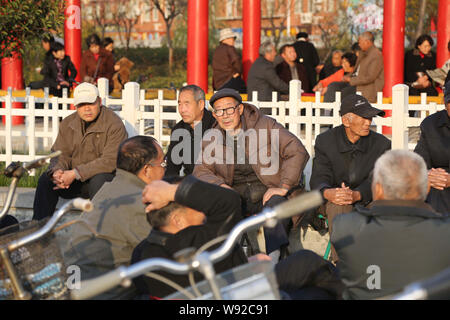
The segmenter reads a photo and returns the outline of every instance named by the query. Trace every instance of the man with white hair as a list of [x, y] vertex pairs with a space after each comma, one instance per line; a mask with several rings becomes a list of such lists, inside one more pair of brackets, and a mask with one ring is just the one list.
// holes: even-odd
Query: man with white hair
[[343, 298], [350, 299], [372, 299], [397, 293], [410, 283], [428, 278], [447, 268], [450, 264], [450, 250], [448, 250], [448, 239], [450, 239], [450, 217], [441, 215], [433, 211], [429, 205], [424, 202], [429, 191], [427, 168], [423, 159], [413, 152], [405, 150], [391, 150], [382, 155], [375, 163], [371, 188], [374, 200], [370, 209], [359, 207], [353, 212], [338, 216], [334, 220], [334, 225], [331, 240], [340, 258], [337, 265], [342, 279], [347, 288]]
[[265, 41], [260, 45], [259, 52], [260, 56], [254, 62], [249, 71], [247, 82], [247, 92], [250, 98], [252, 97], [252, 92], [258, 91], [258, 101], [272, 101], [272, 91], [278, 92], [278, 94], [289, 94], [289, 85], [281, 79], [277, 74], [273, 63], [277, 54], [274, 44], [269, 41]]

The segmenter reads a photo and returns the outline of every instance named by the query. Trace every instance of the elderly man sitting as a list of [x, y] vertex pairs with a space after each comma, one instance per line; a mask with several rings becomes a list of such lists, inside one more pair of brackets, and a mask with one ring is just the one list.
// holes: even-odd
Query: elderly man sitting
[[[372, 199], [370, 188], [370, 174], [376, 161], [383, 153], [391, 148], [391, 142], [384, 136], [370, 130], [370, 125], [374, 116], [384, 115], [384, 112], [373, 107], [364, 97], [354, 94], [346, 97], [342, 100], [340, 113], [342, 118], [342, 124], [319, 135], [315, 143], [315, 155], [310, 183], [311, 189], [316, 189], [321, 191], [327, 203], [321, 208], [328, 218], [330, 234], [332, 230], [332, 220], [338, 214], [351, 211], [356, 203], [367, 205]], [[338, 259], [332, 248], [332, 260]]]
[[[233, 89], [221, 89], [209, 100], [213, 108], [213, 115], [217, 122], [203, 138], [202, 155], [195, 167], [193, 175], [204, 181], [236, 190], [241, 196], [243, 204], [243, 213], [248, 214], [258, 213], [265, 206], [271, 207], [285, 200], [287, 194], [290, 189], [299, 185], [303, 170], [309, 157], [308, 153], [298, 138], [273, 119], [263, 114], [257, 107], [242, 102], [242, 97]], [[273, 229], [265, 228], [266, 253], [276, 252], [283, 246], [288, 244], [288, 238], [286, 232], [288, 220], [284, 228], [279, 224]]]
[[450, 239], [450, 217], [435, 213], [425, 201], [429, 189], [426, 164], [420, 156], [410, 151], [402, 150], [392, 150], [381, 156], [375, 163], [372, 186], [373, 202], [370, 209], [359, 207], [353, 212], [335, 217], [331, 240], [340, 258], [337, 265], [342, 279], [347, 288], [343, 298], [352, 299], [369, 299], [381, 297], [396, 293], [412, 282], [423, 280], [436, 274], [450, 266], [450, 250], [448, 250], [448, 239]]

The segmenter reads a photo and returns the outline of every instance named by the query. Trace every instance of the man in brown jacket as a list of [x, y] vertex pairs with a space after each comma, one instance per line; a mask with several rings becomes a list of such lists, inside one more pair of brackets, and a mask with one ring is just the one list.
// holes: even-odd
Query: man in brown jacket
[[359, 36], [358, 41], [361, 51], [356, 64], [356, 72], [351, 76], [344, 76], [343, 81], [348, 82], [352, 86], [356, 87], [356, 91], [361, 93], [370, 103], [375, 103], [377, 99], [377, 92], [382, 92], [384, 85], [384, 69], [383, 56], [380, 50], [374, 46], [374, 35], [370, 32], [364, 32]]
[[33, 208], [34, 212], [33, 219], [40, 220], [53, 214], [59, 197], [70, 199], [80, 196], [91, 199], [104, 183], [113, 179], [116, 167], [117, 151], [120, 143], [127, 138], [127, 133], [121, 119], [111, 110], [101, 105], [101, 100], [96, 86], [89, 83], [81, 83], [74, 91], [74, 104], [77, 108], [76, 112], [66, 118], [61, 122], [57, 138], [51, 150], [55, 151], [59, 150], [63, 153], [51, 161], [48, 170], [39, 179], [35, 195]]
[[[280, 124], [273, 119], [265, 115], [256, 107], [242, 102], [241, 96], [233, 89], [223, 89], [214, 94], [210, 100], [213, 110], [213, 115], [217, 122], [203, 137], [202, 150], [194, 170], [193, 175], [204, 181], [236, 190], [241, 196], [244, 214], [248, 215], [258, 213], [264, 207], [271, 207], [285, 200], [289, 190], [299, 185], [304, 167], [309, 159], [309, 155], [299, 139]], [[284, 226], [279, 224], [274, 228], [265, 228], [266, 252], [270, 254], [275, 251], [275, 258], [281, 249], [289, 243], [286, 230], [289, 221], [285, 221]]]
[[212, 60], [213, 78], [213, 90], [219, 90], [222, 88], [233, 88], [239, 91], [240, 87], [245, 84], [241, 78], [242, 70], [242, 61], [234, 46], [237, 35], [230, 28], [226, 28], [220, 31], [219, 46], [215, 49]]

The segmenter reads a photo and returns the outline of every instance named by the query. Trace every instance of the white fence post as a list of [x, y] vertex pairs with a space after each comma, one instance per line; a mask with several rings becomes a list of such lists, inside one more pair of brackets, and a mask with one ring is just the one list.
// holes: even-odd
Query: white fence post
[[406, 124], [407, 117], [409, 117], [408, 110], [408, 99], [409, 89], [407, 85], [401, 84], [396, 84], [392, 89], [393, 94], [392, 99], [392, 149], [408, 149], [408, 128]]
[[7, 93], [7, 94], [5, 98], [5, 106], [6, 112], [4, 118], [5, 116], [5, 128], [6, 138], [5, 136], [6, 142], [6, 168], [12, 161], [12, 156], [13, 152], [12, 147], [12, 88], [8, 86]]
[[97, 82], [98, 92], [99, 90], [99, 95], [102, 101], [102, 105], [106, 106], [106, 98], [108, 97], [109, 93], [109, 82], [107, 78], [99, 78]]
[[128, 133], [128, 136], [131, 137], [138, 135], [139, 131], [138, 125], [139, 119], [139, 107], [140, 89], [140, 85], [135, 82], [129, 82], [125, 84], [124, 89], [122, 95], [123, 106], [122, 107], [121, 116], [124, 121], [124, 124]]

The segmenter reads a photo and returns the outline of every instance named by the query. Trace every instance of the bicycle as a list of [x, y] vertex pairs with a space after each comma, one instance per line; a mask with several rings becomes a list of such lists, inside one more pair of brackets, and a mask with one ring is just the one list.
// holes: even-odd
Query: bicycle
[[[250, 263], [230, 270], [217, 276], [212, 264], [221, 260], [231, 253], [232, 249], [246, 231], [262, 226], [273, 227], [278, 220], [291, 217], [301, 212], [319, 206], [323, 200], [320, 192], [314, 191], [299, 196], [285, 202], [273, 208], [266, 208], [260, 214], [249, 217], [243, 220], [235, 226], [220, 247], [212, 251], [207, 251], [201, 248], [195, 252], [183, 252], [179, 255], [183, 258], [176, 261], [160, 258], [147, 259], [128, 267], [123, 266], [97, 278], [81, 282], [80, 289], [71, 291], [71, 298], [76, 300], [87, 299], [109, 290], [119, 285], [126, 286], [131, 285], [131, 279], [155, 270], [160, 270], [180, 274], [187, 274], [194, 271], [200, 271], [206, 279], [199, 284], [187, 289], [176, 287], [177, 291], [188, 298], [205, 299], [213, 298], [218, 300], [227, 299], [279, 299], [278, 286], [273, 271], [273, 264], [269, 262]], [[215, 244], [224, 240], [223, 236], [210, 241]], [[165, 299], [179, 299], [180, 295], [176, 293]], [[253, 290], [248, 290], [251, 284]]]
[[[65, 203], [49, 220], [25, 222], [0, 230], [0, 300], [7, 300], [16, 299], [20, 300], [39, 299], [68, 299], [69, 293], [66, 283], [66, 275], [64, 267], [64, 261], [57, 242], [54, 237], [56, 231], [55, 226], [64, 214], [75, 208], [84, 211], [92, 211], [92, 205], [90, 200], [77, 198]], [[47, 156], [28, 163], [23, 166], [16, 162], [11, 164], [6, 170], [6, 175], [13, 178], [10, 185], [5, 205], [0, 215], [0, 220], [6, 215], [10, 208], [18, 182], [26, 171], [42, 166], [47, 159], [58, 156], [62, 153], [58, 151]]]

